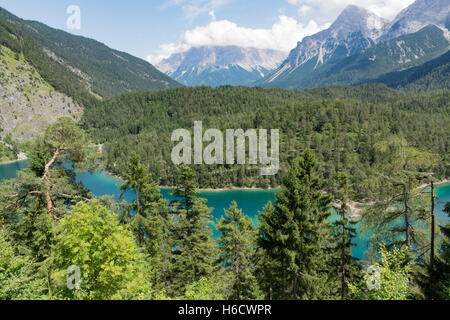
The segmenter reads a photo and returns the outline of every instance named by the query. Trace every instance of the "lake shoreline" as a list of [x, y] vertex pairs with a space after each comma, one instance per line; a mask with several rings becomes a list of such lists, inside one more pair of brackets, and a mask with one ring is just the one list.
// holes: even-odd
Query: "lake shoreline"
[[[224, 187], [222, 188], [202, 188], [196, 189], [201, 193], [218, 193], [225, 192], [242, 191], [249, 192], [272, 191], [280, 191], [282, 187], [272, 188], [273, 187], [268, 188], [246, 187]], [[362, 217], [361, 212], [376, 202], [373, 200], [362, 202], [351, 200], [347, 203], [349, 210], [349, 217], [352, 219], [358, 220]], [[100, 171], [121, 183], [124, 183], [124, 178], [108, 170], [105, 169]], [[442, 180], [434, 182], [435, 186], [441, 185], [450, 184], [450, 179], [448, 178]], [[158, 188], [168, 190], [176, 188], [175, 186], [162, 185], [158, 185]], [[418, 190], [422, 190], [429, 187], [430, 183], [425, 183], [417, 187]], [[28, 159], [24, 159], [20, 160], [8, 161], [0, 164], [0, 165], [23, 161]], [[333, 201], [333, 206], [338, 206], [341, 204], [337, 201]]]
[[[442, 180], [435, 182], [434, 183], [435, 186], [445, 184], [450, 184], [450, 179], [446, 179]], [[421, 185], [417, 188], [420, 189], [424, 189], [428, 187], [430, 187], [430, 183], [425, 183]]]
[[[218, 193], [222, 192], [243, 191], [249, 192], [254, 191], [277, 191], [281, 190], [281, 187], [274, 188], [270, 188], [244, 187], [225, 187], [223, 188], [202, 188], [196, 189], [201, 193]], [[347, 205], [349, 209], [349, 217], [352, 219], [358, 220], [362, 218], [361, 212], [368, 207], [376, 203], [373, 200], [361, 202], [350, 200]], [[113, 178], [123, 182], [123, 178], [111, 172], [104, 170], [105, 173]], [[435, 186], [441, 185], [450, 184], [450, 179], [448, 178], [435, 182]], [[161, 189], [174, 189], [176, 186], [159, 185], [158, 187]], [[429, 187], [429, 183], [425, 183], [417, 187], [417, 189], [423, 189]], [[341, 204], [337, 201], [333, 201], [333, 206], [338, 206]]]
[[9, 160], [0, 162], [0, 165], [3, 165], [10, 164], [23, 161], [28, 160], [28, 159], [26, 156], [25, 158], [13, 160]]
[[[198, 188], [197, 190], [202, 193], [226, 192], [235, 191], [270, 191], [281, 190], [281, 188], [269, 188], [263, 189], [265, 188], [249, 187], [225, 187], [223, 188]], [[173, 186], [167, 186], [159, 185], [158, 187], [162, 189], [173, 189], [177, 187]]]

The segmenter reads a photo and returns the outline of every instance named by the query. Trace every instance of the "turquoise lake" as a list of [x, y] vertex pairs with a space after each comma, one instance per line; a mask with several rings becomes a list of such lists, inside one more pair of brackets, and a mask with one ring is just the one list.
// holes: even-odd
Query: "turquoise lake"
[[[223, 213], [230, 205], [233, 200], [237, 201], [238, 206], [246, 214], [251, 217], [256, 225], [258, 214], [269, 200], [274, 202], [277, 191], [273, 190], [234, 190], [230, 191], [210, 192], [203, 192], [199, 195], [208, 200], [207, 205], [213, 209], [213, 220], [219, 219]], [[103, 172], [97, 172], [93, 174], [89, 173], [79, 173], [76, 178], [96, 196], [111, 195], [118, 199], [120, 192], [118, 188], [121, 182]], [[450, 184], [441, 185], [436, 188], [437, 199], [436, 204], [436, 211], [439, 216], [438, 221], [443, 222], [447, 218], [443, 211], [446, 202], [450, 202]], [[17, 171], [27, 167], [27, 161], [20, 161], [7, 164], [0, 165], [0, 180], [14, 178]], [[362, 234], [355, 241], [352, 252], [355, 257], [360, 259], [364, 259], [367, 248], [367, 241], [370, 236]], [[170, 189], [162, 189], [161, 192], [165, 198], [171, 199]], [[132, 192], [125, 193], [125, 200], [131, 200], [135, 197]], [[331, 219], [335, 218], [334, 214]]]

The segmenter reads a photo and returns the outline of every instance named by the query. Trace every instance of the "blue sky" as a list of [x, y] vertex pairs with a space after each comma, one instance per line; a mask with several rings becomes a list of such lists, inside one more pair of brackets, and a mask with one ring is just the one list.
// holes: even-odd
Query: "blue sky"
[[[206, 45], [227, 45], [231, 44], [289, 51], [305, 36], [328, 27], [347, 4], [356, 4], [370, 10], [387, 19], [391, 19], [402, 9], [410, 4], [413, 0], [201, 0], [35, 0], [0, 0], [0, 6], [22, 18], [40, 21], [52, 27], [98, 40], [113, 48], [127, 52], [155, 63], [173, 53], [186, 50], [193, 46]], [[68, 30], [66, 23], [69, 16], [66, 12], [69, 5], [78, 5], [81, 10], [81, 30]]]

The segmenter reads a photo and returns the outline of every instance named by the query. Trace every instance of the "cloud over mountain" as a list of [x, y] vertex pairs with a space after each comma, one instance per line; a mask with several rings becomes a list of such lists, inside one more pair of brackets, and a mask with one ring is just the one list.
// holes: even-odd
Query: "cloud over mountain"
[[211, 21], [209, 24], [185, 31], [179, 43], [168, 43], [160, 46], [157, 53], [146, 57], [150, 62], [156, 64], [173, 54], [183, 52], [195, 47], [210, 46], [236, 46], [249, 48], [266, 49], [272, 49], [287, 52], [296, 46], [297, 42], [307, 36], [318, 32], [329, 27], [329, 24], [319, 26], [315, 21], [311, 20], [308, 24], [304, 25], [300, 23], [295, 19], [284, 15], [280, 15], [277, 22], [269, 29], [255, 29], [242, 27], [228, 20]]
[[334, 20], [340, 13], [343, 9], [349, 5], [356, 5], [370, 11], [383, 18], [390, 20], [403, 9], [412, 4], [415, 0], [287, 0], [288, 3], [298, 7], [298, 13], [300, 21], [307, 22], [312, 19], [317, 23], [320, 24], [326, 23]]

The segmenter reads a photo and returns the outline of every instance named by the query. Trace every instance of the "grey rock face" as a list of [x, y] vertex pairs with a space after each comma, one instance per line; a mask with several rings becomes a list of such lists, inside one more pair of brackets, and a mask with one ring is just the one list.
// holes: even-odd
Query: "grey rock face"
[[202, 85], [216, 86], [225, 85], [243, 85], [262, 78], [277, 67], [286, 58], [286, 54], [280, 51], [232, 46], [206, 46], [204, 47], [192, 48], [186, 52], [175, 54], [161, 62], [157, 67], [162, 71], [181, 83], [189, 86]]
[[383, 33], [388, 22], [365, 9], [350, 5], [343, 11], [329, 29], [320, 32], [314, 35], [306, 37], [300, 42], [298, 42], [297, 47], [290, 52], [289, 56], [277, 70], [263, 82], [269, 83], [291, 72], [314, 59], [318, 60], [314, 63], [313, 70], [328, 62], [344, 57], [360, 53], [377, 42], [378, 39]]
[[[429, 24], [433, 24], [443, 29], [448, 29], [448, 25], [450, 20], [450, 0], [416, 0], [413, 4], [401, 11], [393, 21], [389, 25], [387, 29], [380, 39], [384, 41], [395, 38], [402, 35], [416, 32]], [[448, 39], [448, 33], [446, 35]]]

